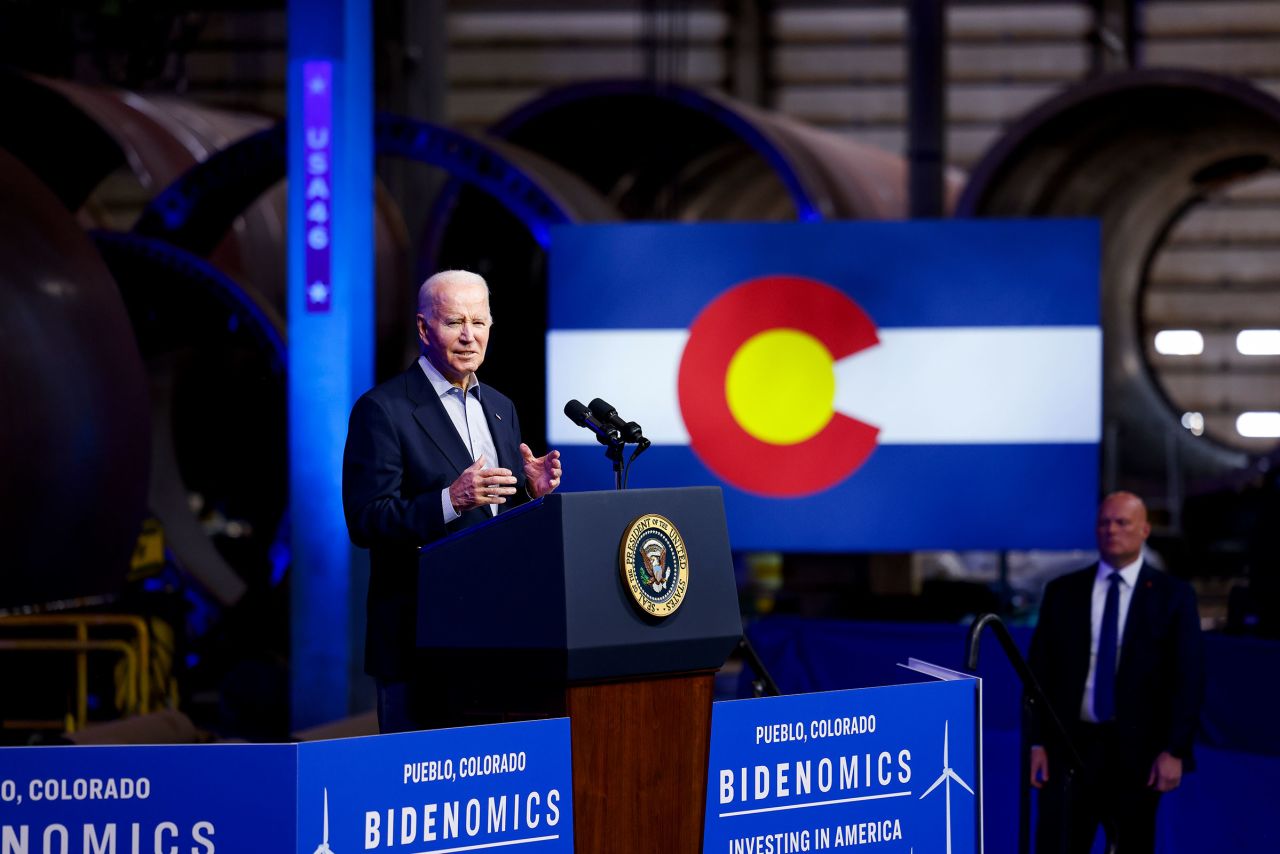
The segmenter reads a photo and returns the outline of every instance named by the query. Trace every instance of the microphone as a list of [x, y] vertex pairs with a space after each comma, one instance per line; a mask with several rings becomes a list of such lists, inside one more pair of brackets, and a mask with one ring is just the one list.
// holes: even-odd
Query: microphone
[[651, 444], [643, 435], [640, 425], [634, 421], [628, 422], [623, 420], [617, 413], [614, 407], [602, 399], [597, 398], [592, 400], [589, 406], [590, 411], [601, 423], [611, 426], [616, 430], [626, 443], [640, 445], [640, 451], [646, 448]]
[[601, 423], [586, 406], [576, 399], [572, 399], [564, 405], [564, 414], [578, 426], [591, 430], [601, 444], [610, 445], [618, 444], [622, 442], [619, 432], [614, 426]]

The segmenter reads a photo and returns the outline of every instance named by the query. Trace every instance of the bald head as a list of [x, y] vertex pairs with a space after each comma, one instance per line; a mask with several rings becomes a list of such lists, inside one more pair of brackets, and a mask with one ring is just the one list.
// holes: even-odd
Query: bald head
[[1141, 498], [1130, 492], [1120, 491], [1107, 495], [1099, 507], [1096, 530], [1098, 549], [1102, 559], [1112, 567], [1118, 569], [1130, 564], [1141, 555], [1143, 546], [1151, 531], [1146, 507]]

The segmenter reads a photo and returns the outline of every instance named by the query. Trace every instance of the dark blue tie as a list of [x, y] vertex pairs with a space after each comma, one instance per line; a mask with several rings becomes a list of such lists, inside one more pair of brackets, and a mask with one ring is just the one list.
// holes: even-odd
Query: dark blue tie
[[1120, 573], [1113, 571], [1108, 579], [1109, 585], [1106, 597], [1099, 637], [1095, 671], [1094, 700], [1094, 713], [1099, 722], [1108, 721], [1114, 717], [1115, 709], [1115, 681], [1118, 638], [1119, 598]]

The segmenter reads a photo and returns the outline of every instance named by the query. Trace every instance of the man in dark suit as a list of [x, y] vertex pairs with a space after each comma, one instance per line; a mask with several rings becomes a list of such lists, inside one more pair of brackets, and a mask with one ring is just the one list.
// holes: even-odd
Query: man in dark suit
[[[558, 487], [562, 471], [557, 450], [537, 458], [520, 439], [519, 423], [511, 400], [475, 378], [484, 358], [492, 323], [487, 284], [479, 275], [462, 271], [445, 271], [428, 278], [419, 289], [417, 323], [422, 355], [405, 372], [365, 393], [352, 409], [343, 465], [343, 503], [350, 536], [355, 545], [371, 549], [365, 668], [377, 683], [379, 726], [384, 733], [455, 723], [451, 710], [443, 706], [416, 656], [415, 623], [419, 547], [492, 517], [500, 508], [543, 496]], [[467, 566], [448, 570], [466, 572]]]
[[1125, 854], [1154, 850], [1156, 808], [1161, 794], [1178, 787], [1183, 772], [1190, 769], [1203, 688], [1203, 656], [1195, 594], [1189, 584], [1144, 564], [1143, 547], [1150, 531], [1145, 504], [1133, 493], [1119, 492], [1107, 496], [1099, 508], [1096, 530], [1100, 562], [1054, 580], [1046, 587], [1029, 661], [1051, 704], [1075, 743], [1084, 763], [1068, 799], [1064, 790], [1069, 753], [1046, 721], [1043, 710], [1032, 731], [1031, 784], [1041, 790], [1037, 844], [1038, 852], [1088, 852], [1099, 825], [1105, 830], [1109, 850]]

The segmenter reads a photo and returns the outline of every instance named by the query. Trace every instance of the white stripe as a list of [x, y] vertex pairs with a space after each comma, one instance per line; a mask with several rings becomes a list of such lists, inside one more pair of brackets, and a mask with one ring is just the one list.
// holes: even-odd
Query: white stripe
[[[1090, 443], [1099, 441], [1101, 418], [1101, 331], [1096, 327], [952, 327], [879, 329], [880, 343], [836, 363], [836, 410], [879, 427], [881, 444]], [[549, 435], [552, 446], [594, 444], [594, 437], [560, 414], [566, 400], [600, 397], [614, 405], [623, 418], [638, 421], [654, 444], [688, 444], [688, 435], [679, 412], [677, 385], [679, 362], [687, 336], [687, 330], [554, 330], [548, 334], [548, 387]], [[771, 392], [784, 404], [785, 388]]]
[[1101, 333], [1093, 327], [999, 327], [991, 328], [932, 328], [880, 330], [881, 344], [836, 363], [836, 410], [881, 427], [880, 442], [886, 444], [1098, 442], [1101, 428]]
[[720, 813], [717, 817], [722, 818], [807, 808], [900, 797], [912, 795], [910, 791], [861, 796], [857, 796], [839, 799], [801, 803], [754, 809]]
[[647, 438], [658, 444], [688, 444], [689, 438], [679, 411], [677, 387], [680, 358], [688, 335], [687, 329], [671, 330], [569, 330], [549, 332], [547, 341], [549, 442], [551, 447], [596, 443], [592, 433], [575, 425], [562, 413], [566, 402], [574, 398], [587, 405], [595, 397], [611, 403], [624, 419], [640, 423]]
[[439, 849], [433, 849], [416, 853], [418, 854], [457, 854], [457, 852], [465, 852], [483, 850], [542, 842], [555, 840], [561, 838], [559, 834], [486, 843]]

